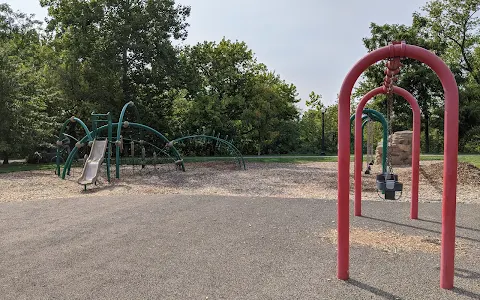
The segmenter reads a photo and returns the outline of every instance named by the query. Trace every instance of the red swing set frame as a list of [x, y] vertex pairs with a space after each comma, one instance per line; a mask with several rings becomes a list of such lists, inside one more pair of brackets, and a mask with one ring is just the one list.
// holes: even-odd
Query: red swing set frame
[[[356, 63], [344, 79], [339, 95], [338, 114], [338, 201], [337, 222], [338, 242], [337, 265], [337, 278], [344, 280], [349, 279], [349, 230], [350, 224], [349, 205], [350, 141], [350, 100], [353, 87], [360, 75], [370, 66], [383, 59], [391, 59], [390, 64], [391, 76], [399, 66], [400, 59], [408, 57], [422, 62], [429, 66], [438, 76], [443, 86], [445, 98], [444, 147], [444, 157], [442, 211], [441, 255], [440, 272], [440, 287], [446, 289], [453, 289], [454, 275], [456, 199], [458, 144], [458, 115], [459, 109], [458, 88], [453, 74], [446, 64], [435, 54], [423, 48], [412, 45], [408, 45], [404, 42], [394, 42], [389, 45], [370, 52]], [[384, 83], [387, 88], [393, 87], [393, 80], [386, 79]], [[355, 180], [355, 190], [361, 185], [361, 180]], [[358, 116], [355, 120], [361, 120]]]

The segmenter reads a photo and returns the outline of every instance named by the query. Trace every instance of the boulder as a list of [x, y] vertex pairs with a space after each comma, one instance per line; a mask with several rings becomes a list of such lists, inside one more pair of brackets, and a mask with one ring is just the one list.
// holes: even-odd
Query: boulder
[[[395, 133], [390, 137], [391, 143], [389, 149], [391, 160], [391, 165], [411, 165], [412, 149], [412, 141], [413, 131], [400, 131]], [[375, 164], [381, 164], [383, 151], [382, 141], [380, 141], [376, 149], [375, 154]]]
[[411, 155], [412, 149], [412, 145], [406, 144], [395, 144], [399, 151], [404, 152], [410, 153]]

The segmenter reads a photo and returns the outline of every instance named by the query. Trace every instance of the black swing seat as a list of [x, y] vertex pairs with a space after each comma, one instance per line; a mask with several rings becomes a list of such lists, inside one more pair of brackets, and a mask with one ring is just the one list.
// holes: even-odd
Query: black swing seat
[[377, 187], [378, 190], [383, 192], [386, 200], [396, 200], [395, 196], [395, 192], [402, 192], [403, 188], [403, 184], [400, 182], [398, 182], [398, 175], [392, 173], [387, 175], [387, 174], [382, 173], [377, 175], [376, 179]]

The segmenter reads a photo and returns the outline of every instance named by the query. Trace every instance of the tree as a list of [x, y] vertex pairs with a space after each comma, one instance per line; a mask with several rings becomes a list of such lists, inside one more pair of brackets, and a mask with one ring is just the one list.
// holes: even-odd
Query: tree
[[326, 109], [324, 114], [325, 120], [325, 150], [329, 153], [337, 153], [338, 135], [337, 136], [338, 125], [338, 99], [335, 104], [326, 107], [321, 101], [321, 96], [312, 91], [309, 96], [310, 100], [306, 102], [309, 108], [303, 115], [299, 123], [300, 141], [302, 146], [301, 151], [305, 153], [318, 153], [321, 148], [322, 128], [322, 108]]
[[450, 66], [457, 66], [469, 74], [476, 83], [480, 85], [480, 75], [479, 73], [480, 61], [476, 60], [474, 53], [478, 47], [479, 40], [478, 31], [480, 20], [476, 14], [480, 9], [480, 0], [433, 0], [426, 4], [422, 9], [424, 13], [414, 13], [414, 24], [421, 24], [423, 31], [431, 36], [433, 41], [445, 44], [447, 45], [446, 52], [443, 57]]
[[172, 40], [182, 40], [186, 38], [188, 24], [186, 20], [190, 13], [190, 6], [175, 5], [174, 0], [90, 0], [86, 1], [70, 0], [41, 0], [41, 5], [48, 8], [50, 18], [47, 29], [53, 36], [55, 49], [64, 60], [61, 70], [64, 74], [65, 81], [62, 85], [67, 97], [73, 100], [71, 104], [78, 111], [85, 107], [117, 113], [124, 103], [134, 99], [147, 115], [146, 121], [162, 129], [165, 125], [163, 121], [171, 108], [173, 99], [164, 97], [166, 91], [177, 86], [178, 49], [172, 44]]
[[286, 132], [281, 130], [288, 129], [287, 124], [291, 124], [292, 121], [296, 121], [298, 117], [298, 111], [294, 104], [298, 102], [296, 87], [292, 84], [288, 84], [281, 80], [279, 76], [269, 72], [255, 77], [252, 83], [251, 94], [241, 115], [243, 133], [253, 141], [257, 150], [257, 155], [261, 154], [267, 146], [271, 145], [283, 135], [284, 137]]
[[[430, 151], [429, 122], [432, 110], [440, 105], [443, 94], [443, 89], [437, 75], [427, 66], [418, 61], [410, 59], [405, 59], [399, 75], [397, 85], [411, 92], [417, 100], [422, 111], [425, 135], [425, 149], [427, 153]], [[413, 44], [428, 49], [441, 56], [445, 53], [448, 45], [439, 40], [432, 40], [425, 28], [425, 22], [420, 22], [417, 18], [412, 26], [402, 25], [390, 24], [380, 25], [372, 23], [370, 27], [371, 33], [371, 37], [363, 39], [365, 47], [370, 51], [387, 45], [394, 40], [403, 40], [410, 44]], [[362, 96], [372, 89], [382, 85], [384, 76], [384, 63], [381, 62], [369, 68], [364, 74], [363, 80], [353, 95], [358, 98]], [[395, 118], [392, 125], [394, 131], [404, 128], [409, 128], [412, 123], [411, 111], [408, 103], [403, 98], [394, 95], [394, 110]], [[376, 101], [371, 104], [372, 108], [379, 110], [386, 115], [386, 96], [378, 96]]]
[[252, 52], [244, 42], [233, 42], [229, 40], [223, 39], [219, 42], [205, 42], [192, 46], [185, 47], [180, 55], [181, 73], [183, 80], [182, 85], [188, 92], [184, 97], [193, 104], [186, 104], [191, 108], [189, 117], [183, 119], [190, 123], [184, 125], [192, 130], [204, 126], [231, 136], [235, 134], [234, 122], [242, 111], [242, 107], [245, 102], [245, 95], [248, 91], [248, 81], [266, 67], [257, 63]]
[[2, 117], [0, 121], [0, 153], [3, 157], [4, 164], [8, 163], [11, 154], [21, 155], [33, 150], [40, 142], [44, 141], [51, 135], [54, 124], [53, 119], [48, 117], [49, 97], [52, 91], [49, 87], [48, 76], [45, 72], [45, 66], [42, 56], [45, 47], [41, 42], [41, 38], [38, 27], [39, 23], [27, 15], [14, 11], [6, 4], [0, 4], [0, 91], [0, 113]]
[[293, 135], [295, 131], [292, 125], [298, 116], [298, 112], [294, 104], [299, 101], [296, 97], [296, 87], [286, 83], [277, 75], [268, 71], [265, 65], [258, 63], [253, 53], [244, 42], [233, 42], [224, 38], [220, 42], [206, 42], [185, 48], [180, 57], [183, 73], [185, 94], [174, 101], [174, 119], [177, 126], [183, 122], [182, 130], [192, 132], [204, 127], [234, 138], [239, 143], [239, 147], [246, 153], [261, 153], [265, 151], [278, 151], [269, 147], [280, 144], [283, 149], [290, 148], [278, 141], [292, 140], [285, 136], [285, 130], [292, 130]]
[[314, 153], [318, 151], [321, 147], [321, 109], [325, 106], [322, 102], [322, 96], [312, 91], [309, 95], [309, 100], [306, 101], [306, 104], [309, 109], [304, 113], [299, 124], [300, 130], [300, 140], [302, 144], [303, 148], [303, 152], [310, 153]]
[[316, 94], [313, 90], [309, 95], [309, 100], [306, 101], [306, 105], [312, 108], [320, 111], [323, 106], [324, 108], [324, 106], [321, 100], [322, 100], [322, 95]]
[[[476, 0], [461, 1], [457, 0], [433, 0], [423, 7], [422, 13], [414, 13], [414, 22], [422, 25], [423, 31], [429, 35], [433, 41], [442, 43], [446, 45], [446, 51], [442, 57], [454, 72], [459, 86], [460, 106], [459, 147], [460, 151], [478, 151], [478, 134], [480, 126], [480, 119], [478, 111], [478, 91], [480, 84], [480, 60], [479, 33], [480, 19], [478, 15], [480, 8], [480, 1]], [[443, 112], [439, 111], [439, 121], [443, 121]]]

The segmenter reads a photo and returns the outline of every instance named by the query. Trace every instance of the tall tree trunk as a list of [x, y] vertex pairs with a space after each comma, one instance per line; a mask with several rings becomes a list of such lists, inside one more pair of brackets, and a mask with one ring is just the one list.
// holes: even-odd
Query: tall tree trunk
[[262, 146], [262, 141], [261, 143], [262, 139], [262, 138], [260, 135], [259, 140], [257, 152], [257, 155], [260, 156], [261, 154]]
[[259, 139], [258, 144], [257, 155], [259, 156], [261, 155], [262, 145], [262, 134], [259, 134]]
[[5, 150], [5, 152], [3, 152], [3, 164], [9, 164], [9, 159], [8, 154]]
[[425, 139], [426, 153], [430, 153], [430, 147], [429, 130], [429, 115], [427, 111], [425, 114]]

